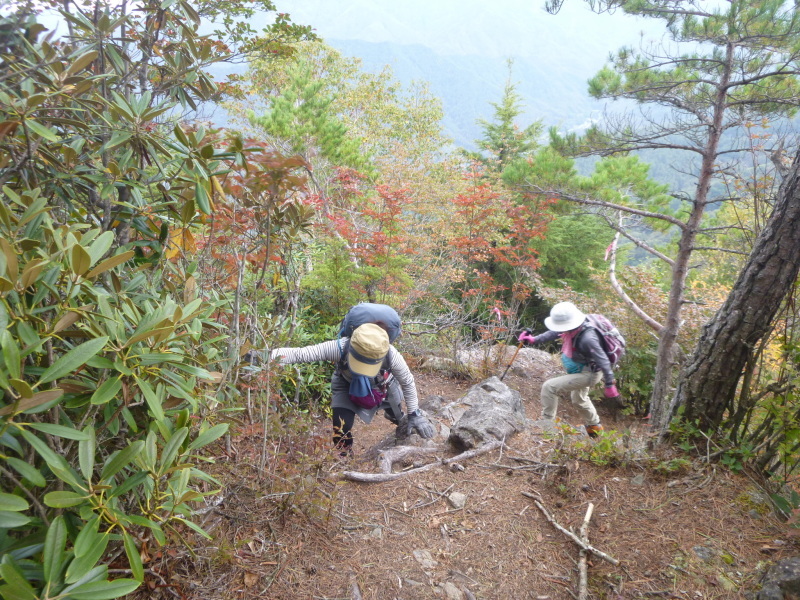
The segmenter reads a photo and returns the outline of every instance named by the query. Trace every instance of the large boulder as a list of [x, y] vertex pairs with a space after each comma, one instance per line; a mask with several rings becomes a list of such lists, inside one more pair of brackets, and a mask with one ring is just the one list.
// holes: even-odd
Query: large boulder
[[761, 590], [746, 595], [751, 600], [800, 600], [800, 557], [790, 557], [779, 561], [773, 565], [766, 571], [761, 580]]
[[455, 360], [451, 357], [425, 356], [418, 367], [420, 370], [453, 373], [467, 373], [476, 378], [486, 377], [492, 374], [502, 375], [508, 369], [508, 375], [544, 380], [563, 372], [558, 357], [545, 351], [530, 347], [521, 347], [517, 353], [517, 345], [496, 344], [491, 346], [478, 346], [457, 351]]
[[524, 408], [519, 392], [511, 389], [495, 376], [488, 379], [474, 386], [456, 403], [445, 408], [455, 422], [450, 430], [449, 441], [460, 449], [468, 449], [476, 447], [488, 441], [503, 440], [526, 428], [526, 422]]

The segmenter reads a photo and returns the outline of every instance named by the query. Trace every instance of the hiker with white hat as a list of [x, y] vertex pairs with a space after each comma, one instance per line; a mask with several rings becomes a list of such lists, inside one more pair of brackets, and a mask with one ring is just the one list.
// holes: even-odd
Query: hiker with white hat
[[282, 364], [305, 363], [321, 361], [333, 361], [337, 366], [331, 380], [332, 398], [333, 441], [343, 457], [351, 454], [353, 442], [352, 430], [356, 415], [365, 423], [370, 423], [378, 410], [384, 410], [384, 414], [392, 423], [400, 425], [403, 414], [400, 401], [404, 400], [407, 413], [406, 434], [415, 432], [425, 439], [435, 436], [434, 426], [418, 408], [418, 397], [414, 378], [402, 355], [390, 343], [386, 330], [377, 324], [366, 323], [356, 327], [351, 336], [300, 348], [277, 348], [270, 353], [271, 358], [278, 358]]
[[552, 307], [550, 314], [544, 321], [548, 331], [535, 336], [527, 329], [523, 330], [518, 339], [521, 343], [534, 344], [550, 342], [560, 338], [562, 343], [561, 358], [567, 374], [547, 380], [541, 387], [542, 418], [549, 420], [555, 419], [560, 392], [569, 392], [571, 400], [577, 409], [585, 425], [587, 434], [591, 437], [597, 437], [603, 430], [597, 411], [589, 397], [589, 389], [604, 379], [604, 396], [610, 399], [619, 397], [611, 362], [608, 355], [600, 332], [594, 327], [588, 326], [587, 315], [582, 312], [571, 302], [561, 302]]

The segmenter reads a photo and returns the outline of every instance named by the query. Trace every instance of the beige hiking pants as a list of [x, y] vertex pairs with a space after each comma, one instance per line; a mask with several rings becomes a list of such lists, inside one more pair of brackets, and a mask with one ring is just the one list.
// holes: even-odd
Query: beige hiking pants
[[541, 393], [542, 415], [544, 419], [553, 420], [556, 415], [559, 399], [559, 392], [569, 392], [571, 400], [577, 409], [585, 425], [589, 426], [599, 424], [600, 420], [595, 407], [589, 398], [589, 390], [602, 379], [602, 372], [593, 372], [587, 365], [581, 373], [564, 375], [547, 380], [542, 386]]

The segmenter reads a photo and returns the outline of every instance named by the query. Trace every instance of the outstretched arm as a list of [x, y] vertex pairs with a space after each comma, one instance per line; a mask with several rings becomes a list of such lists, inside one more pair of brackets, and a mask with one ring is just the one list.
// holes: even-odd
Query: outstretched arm
[[312, 362], [327, 361], [339, 362], [342, 354], [339, 343], [342, 342], [342, 348], [346, 338], [339, 340], [332, 340], [313, 345], [297, 348], [278, 348], [271, 351], [270, 358], [280, 360], [280, 364], [308, 363]]

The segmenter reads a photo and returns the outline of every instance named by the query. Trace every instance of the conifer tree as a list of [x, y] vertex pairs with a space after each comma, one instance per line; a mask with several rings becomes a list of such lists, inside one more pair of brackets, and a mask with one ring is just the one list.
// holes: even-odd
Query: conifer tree
[[[673, 368], [676, 362], [675, 349], [681, 324], [686, 285], [695, 252], [714, 250], [714, 236], [721, 233], [705, 225], [708, 209], [729, 199], [713, 195], [715, 179], [736, 160], [738, 153], [749, 149], [740, 135], [750, 125], [768, 116], [772, 120], [794, 116], [800, 103], [800, 86], [796, 77], [800, 72], [800, 17], [796, 9], [780, 0], [732, 0], [723, 3], [699, 0], [588, 0], [593, 9], [600, 11], [619, 8], [631, 14], [664, 20], [670, 36], [669, 43], [642, 49], [622, 48], [589, 83], [590, 94], [599, 99], [622, 99], [636, 102], [641, 110], [638, 117], [629, 112], [592, 129], [584, 136], [553, 137], [561, 150], [574, 155], [605, 155], [647, 149], [679, 151], [693, 157], [696, 180], [693, 193], [683, 198], [677, 213], [643, 212], [640, 207], [618, 206], [622, 210], [670, 223], [677, 231], [677, 251], [669, 264], [671, 277], [667, 315], [659, 334], [659, 349], [652, 401], [653, 423], [660, 430], [666, 426], [675, 407], [671, 401]], [[551, 8], [557, 10], [561, 2], [553, 2]]]
[[494, 108], [494, 118], [491, 122], [480, 118], [477, 122], [482, 128], [484, 135], [476, 143], [481, 152], [466, 152], [467, 156], [483, 165], [489, 173], [500, 174], [510, 163], [519, 158], [524, 158], [531, 155], [539, 145], [538, 140], [543, 131], [542, 121], [536, 121], [521, 130], [515, 121], [522, 113], [522, 98], [516, 90], [516, 85], [512, 80], [512, 61], [508, 60], [508, 75], [501, 100], [497, 103], [491, 103]]

